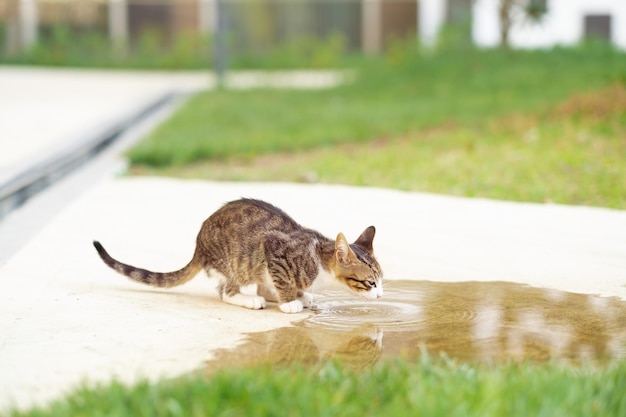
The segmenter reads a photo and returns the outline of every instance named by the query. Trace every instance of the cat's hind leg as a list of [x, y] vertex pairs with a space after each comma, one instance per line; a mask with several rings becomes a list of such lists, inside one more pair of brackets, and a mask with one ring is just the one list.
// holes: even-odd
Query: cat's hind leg
[[241, 288], [237, 285], [230, 283], [224, 281], [226, 280], [221, 280], [218, 290], [222, 299], [226, 303], [251, 309], [264, 309], [266, 306], [266, 301], [264, 297], [252, 294], [245, 294], [241, 292]]
[[266, 301], [263, 297], [256, 295], [246, 295], [248, 294], [236, 293], [238, 294], [230, 295], [225, 294], [221, 297], [223, 301], [229, 304], [235, 305], [251, 309], [264, 309], [266, 306]]

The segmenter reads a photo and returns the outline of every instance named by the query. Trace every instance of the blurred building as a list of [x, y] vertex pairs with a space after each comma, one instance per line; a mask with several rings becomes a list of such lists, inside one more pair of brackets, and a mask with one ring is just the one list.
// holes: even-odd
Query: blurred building
[[[540, 7], [544, 7], [546, 11], [539, 21], [534, 21], [518, 10], [514, 10], [513, 23], [510, 30], [509, 39], [511, 47], [530, 48], [541, 48], [559, 45], [574, 45], [587, 38], [599, 38], [607, 40], [619, 48], [626, 50], [626, 0], [545, 0], [533, 2]], [[501, 0], [476, 0], [473, 6], [472, 35], [474, 42], [480, 46], [489, 47], [498, 45], [500, 41], [500, 31], [501, 27], [498, 10]]]
[[169, 42], [181, 33], [211, 33], [216, 29], [219, 15], [227, 16], [228, 30], [237, 43], [255, 46], [281, 42], [294, 37], [309, 36], [323, 38], [338, 34], [344, 38], [349, 49], [370, 52], [379, 52], [393, 40], [416, 36], [418, 23], [418, 2], [414, 0], [0, 0], [0, 32], [4, 32], [5, 43], [13, 50], [28, 48], [37, 37], [46, 36], [52, 27], [62, 24], [76, 32], [88, 28], [106, 33], [113, 38], [132, 42], [148, 31], [160, 42]]
[[[396, 39], [419, 38], [425, 45], [434, 45], [445, 24], [467, 27], [467, 38], [479, 46], [488, 47], [497, 46], [501, 40], [502, 24], [501, 5], [505, 2], [515, 5], [511, 16], [512, 22], [508, 39], [511, 46], [527, 48], [575, 44], [588, 37], [603, 38], [626, 50], [626, 0], [0, 0], [0, 46], [7, 52], [28, 49], [39, 38], [48, 36], [55, 27], [62, 24], [76, 34], [95, 31], [123, 43], [131, 44], [148, 32], [157, 44], [171, 43], [178, 35], [186, 33], [214, 33], [221, 15], [233, 46], [241, 48], [263, 48], [300, 37], [325, 38], [340, 34], [348, 50], [375, 53], [382, 51]], [[530, 19], [519, 11], [529, 5], [546, 10], [539, 20]]]

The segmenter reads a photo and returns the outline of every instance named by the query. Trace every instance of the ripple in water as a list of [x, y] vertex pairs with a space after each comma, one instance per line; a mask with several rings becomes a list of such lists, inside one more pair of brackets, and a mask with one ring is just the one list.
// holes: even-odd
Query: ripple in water
[[419, 281], [387, 281], [385, 285], [385, 295], [381, 300], [364, 301], [346, 293], [335, 292], [322, 294], [313, 315], [300, 323], [305, 327], [348, 332], [365, 325], [374, 326], [384, 332], [385, 355], [395, 355], [401, 352], [418, 352], [421, 345], [434, 353], [444, 353], [457, 358], [487, 360], [516, 358], [542, 360], [561, 358], [572, 360], [626, 358], [626, 304], [620, 299], [569, 293], [504, 282], [480, 282], [442, 283]]
[[390, 300], [373, 302], [348, 300], [335, 300], [318, 304], [314, 310], [316, 314], [305, 321], [305, 325], [324, 326], [328, 328], [339, 330], [350, 330], [365, 323], [374, 325], [384, 330], [406, 330], [419, 328], [424, 320], [423, 312], [420, 306], [399, 301]]
[[[303, 322], [304, 326], [323, 326], [330, 329], [341, 330], [350, 330], [365, 323], [374, 325], [385, 331], [416, 331], [426, 326], [427, 316], [433, 312], [426, 314], [424, 306], [424, 299], [433, 296], [433, 289], [429, 286], [422, 286], [418, 281], [408, 285], [402, 281], [392, 281], [385, 283], [385, 296], [379, 300], [360, 300], [353, 295], [343, 292], [327, 292], [316, 299], [320, 300], [314, 309], [315, 314]], [[477, 316], [471, 304], [460, 309], [456, 308], [451, 309], [441, 305], [450, 320], [461, 322], [472, 322]]]

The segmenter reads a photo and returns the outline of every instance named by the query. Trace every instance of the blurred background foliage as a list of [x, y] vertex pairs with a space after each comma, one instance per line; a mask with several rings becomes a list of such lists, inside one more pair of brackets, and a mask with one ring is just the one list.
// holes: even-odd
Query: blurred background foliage
[[[78, 34], [69, 25], [57, 24], [46, 29], [47, 34], [29, 50], [21, 53], [0, 56], [0, 63], [8, 64], [107, 68], [182, 70], [211, 70], [214, 65], [213, 47], [214, 41], [212, 36], [189, 32], [176, 35], [170, 43], [164, 45], [158, 31], [148, 29], [140, 33], [129, 50], [121, 51], [112, 43], [107, 35], [97, 31], [89, 31]], [[351, 55], [347, 49], [345, 39], [341, 34], [337, 33], [324, 38], [304, 35], [285, 40], [281, 43], [262, 49], [248, 49], [229, 54], [228, 64], [231, 69], [299, 69], [306, 68], [319, 69], [338, 68], [346, 65]]]
[[[125, 0], [122, 9], [115, 9], [112, 0], [36, 0], [37, 7], [33, 15], [37, 18], [36, 38], [32, 44], [24, 45], [22, 38], [25, 24], [21, 0], [3, 0], [0, 10], [0, 63], [42, 65], [114, 68], [166, 69], [204, 69], [213, 67], [216, 32], [220, 27], [226, 46], [229, 68], [329, 68], [341, 65], [346, 57], [362, 50], [361, 33], [363, 23], [361, 19], [362, 4], [360, 0], [327, 1], [323, 0], [208, 0]], [[395, 8], [404, 8], [408, 5], [414, 16], [400, 31], [389, 29], [389, 36], [405, 35], [411, 28], [415, 34], [415, 2], [403, 0], [391, 0]], [[115, 19], [120, 20], [123, 28], [115, 28]]]

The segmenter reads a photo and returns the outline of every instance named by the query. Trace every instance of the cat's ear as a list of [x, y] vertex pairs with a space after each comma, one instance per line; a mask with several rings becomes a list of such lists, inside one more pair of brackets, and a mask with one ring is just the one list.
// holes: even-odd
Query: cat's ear
[[373, 241], [376, 231], [374, 226], [370, 226], [365, 229], [359, 237], [354, 243], [356, 245], [364, 249], [371, 254], [373, 253]]
[[336, 239], [335, 244], [335, 255], [337, 259], [340, 263], [348, 263], [352, 250], [346, 238], [343, 233], [339, 233]]

